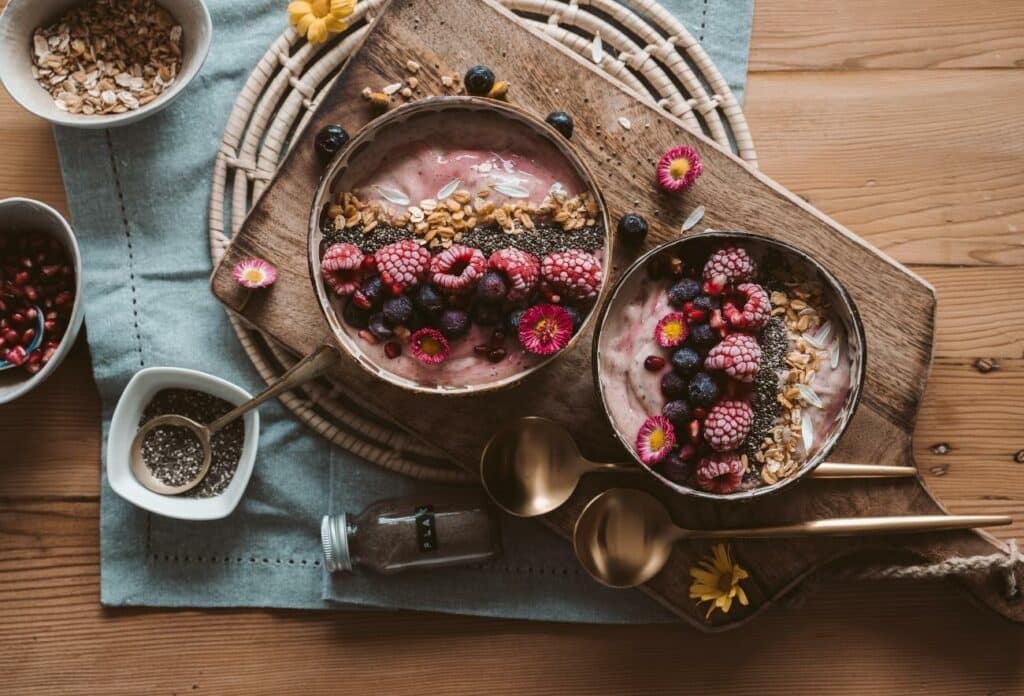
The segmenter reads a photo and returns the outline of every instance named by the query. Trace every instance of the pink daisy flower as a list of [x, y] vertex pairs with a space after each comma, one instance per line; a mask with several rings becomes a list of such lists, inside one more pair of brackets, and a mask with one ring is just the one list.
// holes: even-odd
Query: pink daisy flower
[[249, 258], [238, 262], [233, 269], [233, 278], [242, 286], [251, 289], [265, 288], [273, 284], [277, 278], [277, 270], [273, 265], [263, 259], [255, 258]]
[[678, 312], [673, 312], [662, 318], [655, 327], [654, 338], [658, 345], [662, 347], [669, 348], [677, 347], [683, 343], [688, 336], [689, 331], [685, 315]]
[[642, 425], [637, 435], [636, 444], [636, 449], [642, 462], [649, 465], [657, 463], [663, 459], [670, 453], [676, 442], [674, 427], [668, 419], [662, 416], [650, 416]]
[[421, 362], [431, 365], [435, 365], [444, 361], [449, 356], [449, 344], [441, 332], [430, 328], [422, 328], [413, 333], [410, 339], [412, 354]]
[[520, 320], [518, 331], [519, 341], [526, 351], [539, 355], [551, 355], [563, 349], [572, 337], [573, 323], [570, 314], [561, 306], [550, 304], [542, 304], [531, 307], [524, 312]]
[[688, 146], [675, 146], [663, 154], [656, 168], [658, 184], [665, 190], [671, 192], [676, 192], [686, 189], [703, 173], [703, 167], [700, 157], [696, 150]]

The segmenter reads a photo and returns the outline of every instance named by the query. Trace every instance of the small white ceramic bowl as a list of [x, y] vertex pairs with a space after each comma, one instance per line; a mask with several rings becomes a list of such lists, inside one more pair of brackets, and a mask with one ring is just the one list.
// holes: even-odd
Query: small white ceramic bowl
[[78, 4], [83, 0], [10, 0], [0, 17], [0, 81], [12, 98], [28, 111], [55, 124], [85, 128], [106, 128], [129, 124], [153, 114], [170, 104], [199, 72], [209, 52], [212, 36], [212, 21], [203, 0], [157, 0], [158, 4], [168, 11], [182, 27], [182, 65], [176, 78], [169, 88], [152, 101], [138, 109], [120, 114], [96, 115], [73, 114], [57, 108], [50, 94], [40, 86], [32, 75], [33, 53], [33, 35], [36, 28], [53, 22], [72, 6]]
[[190, 389], [204, 392], [237, 405], [251, 398], [247, 391], [215, 376], [189, 369], [166, 367], [155, 367], [142, 369], [134, 375], [123, 392], [114, 411], [108, 435], [106, 456], [108, 481], [112, 489], [124, 499], [146, 510], [171, 518], [194, 520], [214, 520], [226, 517], [236, 508], [242, 497], [253, 472], [259, 437], [259, 416], [257, 410], [252, 410], [243, 416], [245, 429], [242, 451], [236, 472], [225, 490], [219, 495], [205, 498], [161, 495], [151, 491], [140, 484], [131, 471], [130, 448], [145, 407], [160, 390], [171, 388]]
[[11, 402], [29, 392], [47, 379], [56, 370], [72, 348], [84, 317], [84, 300], [82, 296], [82, 274], [81, 257], [72, 228], [62, 215], [48, 205], [34, 200], [22, 198], [0, 199], [0, 236], [10, 231], [33, 230], [47, 234], [59, 240], [67, 251], [74, 266], [75, 278], [75, 300], [66, 332], [54, 354], [46, 365], [36, 375], [30, 375], [20, 368], [14, 368], [0, 371], [0, 405]]

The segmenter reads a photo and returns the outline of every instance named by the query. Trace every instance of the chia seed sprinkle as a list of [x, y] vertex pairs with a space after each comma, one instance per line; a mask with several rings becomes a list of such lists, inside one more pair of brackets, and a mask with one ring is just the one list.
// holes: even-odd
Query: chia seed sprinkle
[[542, 258], [550, 253], [575, 249], [591, 252], [602, 247], [604, 243], [604, 232], [600, 226], [583, 227], [569, 232], [564, 231], [560, 226], [538, 224], [534, 231], [526, 230], [518, 234], [509, 234], [496, 225], [478, 226], [462, 236], [461, 243], [479, 249], [488, 256], [498, 249], [515, 248], [531, 253], [538, 258]]
[[[202, 465], [202, 448], [195, 434], [185, 428], [173, 427], [160, 427], [153, 430], [144, 438], [142, 451], [143, 459], [156, 478], [169, 485], [181, 485], [196, 475]], [[241, 455], [244, 436], [244, 420], [238, 419], [214, 434], [211, 439], [211, 468], [198, 485], [182, 495], [203, 498], [219, 495], [227, 487], [234, 475]], [[212, 422], [232, 409], [233, 405], [222, 399], [199, 391], [184, 389], [165, 389], [157, 393], [145, 408], [139, 426], [157, 416], [171, 413], [182, 415], [204, 424]]]
[[750, 432], [742, 447], [753, 469], [756, 464], [754, 456], [758, 452], [764, 439], [773, 426], [780, 413], [778, 398], [779, 391], [778, 372], [783, 367], [788, 341], [784, 320], [777, 316], [771, 319], [762, 331], [759, 340], [762, 352], [762, 362], [753, 382], [752, 397], [752, 405], [754, 416]]
[[414, 237], [408, 229], [379, 224], [368, 233], [364, 233], [361, 225], [339, 230], [335, 229], [333, 223], [329, 221], [328, 225], [323, 228], [324, 239], [321, 248], [321, 257], [328, 246], [337, 243], [347, 242], [357, 246], [363, 253], [371, 254], [392, 243]]

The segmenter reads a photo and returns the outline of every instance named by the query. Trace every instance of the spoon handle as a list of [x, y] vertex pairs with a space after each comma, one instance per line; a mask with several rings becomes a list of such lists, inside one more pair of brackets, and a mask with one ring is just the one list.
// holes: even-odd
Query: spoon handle
[[809, 521], [788, 525], [740, 529], [700, 530], [685, 530], [678, 528], [678, 538], [695, 539], [750, 538], [769, 538], [815, 536], [843, 536], [952, 530], [991, 526], [1009, 525], [1013, 520], [1008, 516], [1002, 515], [917, 515], [913, 516], [900, 516], [826, 519]]
[[914, 477], [918, 474], [916, 468], [911, 466], [857, 464], [834, 463], [822, 463], [809, 474], [811, 478], [822, 479], [867, 478]]
[[212, 434], [250, 410], [269, 400], [306, 382], [322, 375], [339, 357], [337, 349], [325, 342], [318, 347], [315, 351], [306, 356], [276, 380], [270, 383], [266, 389], [208, 425], [208, 430]]

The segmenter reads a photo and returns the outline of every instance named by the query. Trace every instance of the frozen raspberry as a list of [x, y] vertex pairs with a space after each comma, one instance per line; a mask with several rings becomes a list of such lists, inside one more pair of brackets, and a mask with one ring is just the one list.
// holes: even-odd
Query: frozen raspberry
[[744, 466], [738, 454], [734, 452], [724, 452], [710, 455], [701, 459], [697, 468], [696, 477], [698, 485], [702, 490], [721, 495], [729, 494], [737, 490], [741, 483], [744, 471]]
[[764, 327], [770, 317], [771, 309], [771, 303], [768, 293], [759, 285], [752, 283], [743, 283], [736, 287], [736, 292], [742, 303], [739, 307], [731, 299], [723, 303], [723, 315], [730, 325], [737, 329], [755, 331]]
[[486, 258], [480, 250], [460, 244], [455, 244], [432, 258], [430, 265], [430, 273], [433, 284], [445, 291], [455, 294], [463, 294], [471, 291], [483, 273], [487, 262]]
[[431, 256], [428, 251], [411, 240], [405, 239], [386, 246], [376, 252], [375, 259], [383, 282], [403, 290], [416, 286], [429, 270], [431, 262]]
[[750, 430], [753, 419], [753, 411], [749, 403], [742, 401], [723, 400], [710, 409], [704, 423], [704, 438], [715, 451], [723, 451], [735, 449], [745, 440]]
[[364, 256], [362, 252], [354, 245], [346, 243], [337, 243], [327, 248], [321, 261], [321, 273], [325, 282], [337, 295], [344, 296], [351, 295], [360, 288], [362, 272], [361, 266]]
[[755, 338], [748, 334], [729, 334], [716, 346], [710, 350], [704, 364], [705, 368], [711, 370], [721, 370], [731, 377], [742, 382], [752, 382], [759, 368], [761, 357], [761, 349]]
[[726, 286], [753, 280], [756, 270], [756, 264], [746, 251], [739, 247], [726, 247], [715, 252], [710, 256], [703, 269], [704, 288], [707, 293], [717, 294], [723, 291]]
[[535, 256], [527, 252], [513, 248], [495, 250], [487, 261], [487, 268], [503, 273], [509, 281], [509, 290], [507, 298], [510, 302], [516, 302], [524, 299], [534, 290], [540, 275], [540, 264]]
[[541, 264], [541, 274], [548, 288], [560, 296], [563, 301], [575, 302], [591, 300], [597, 297], [602, 283], [602, 270], [600, 262], [592, 255], [577, 248], [565, 251], [553, 253], [545, 257]]

